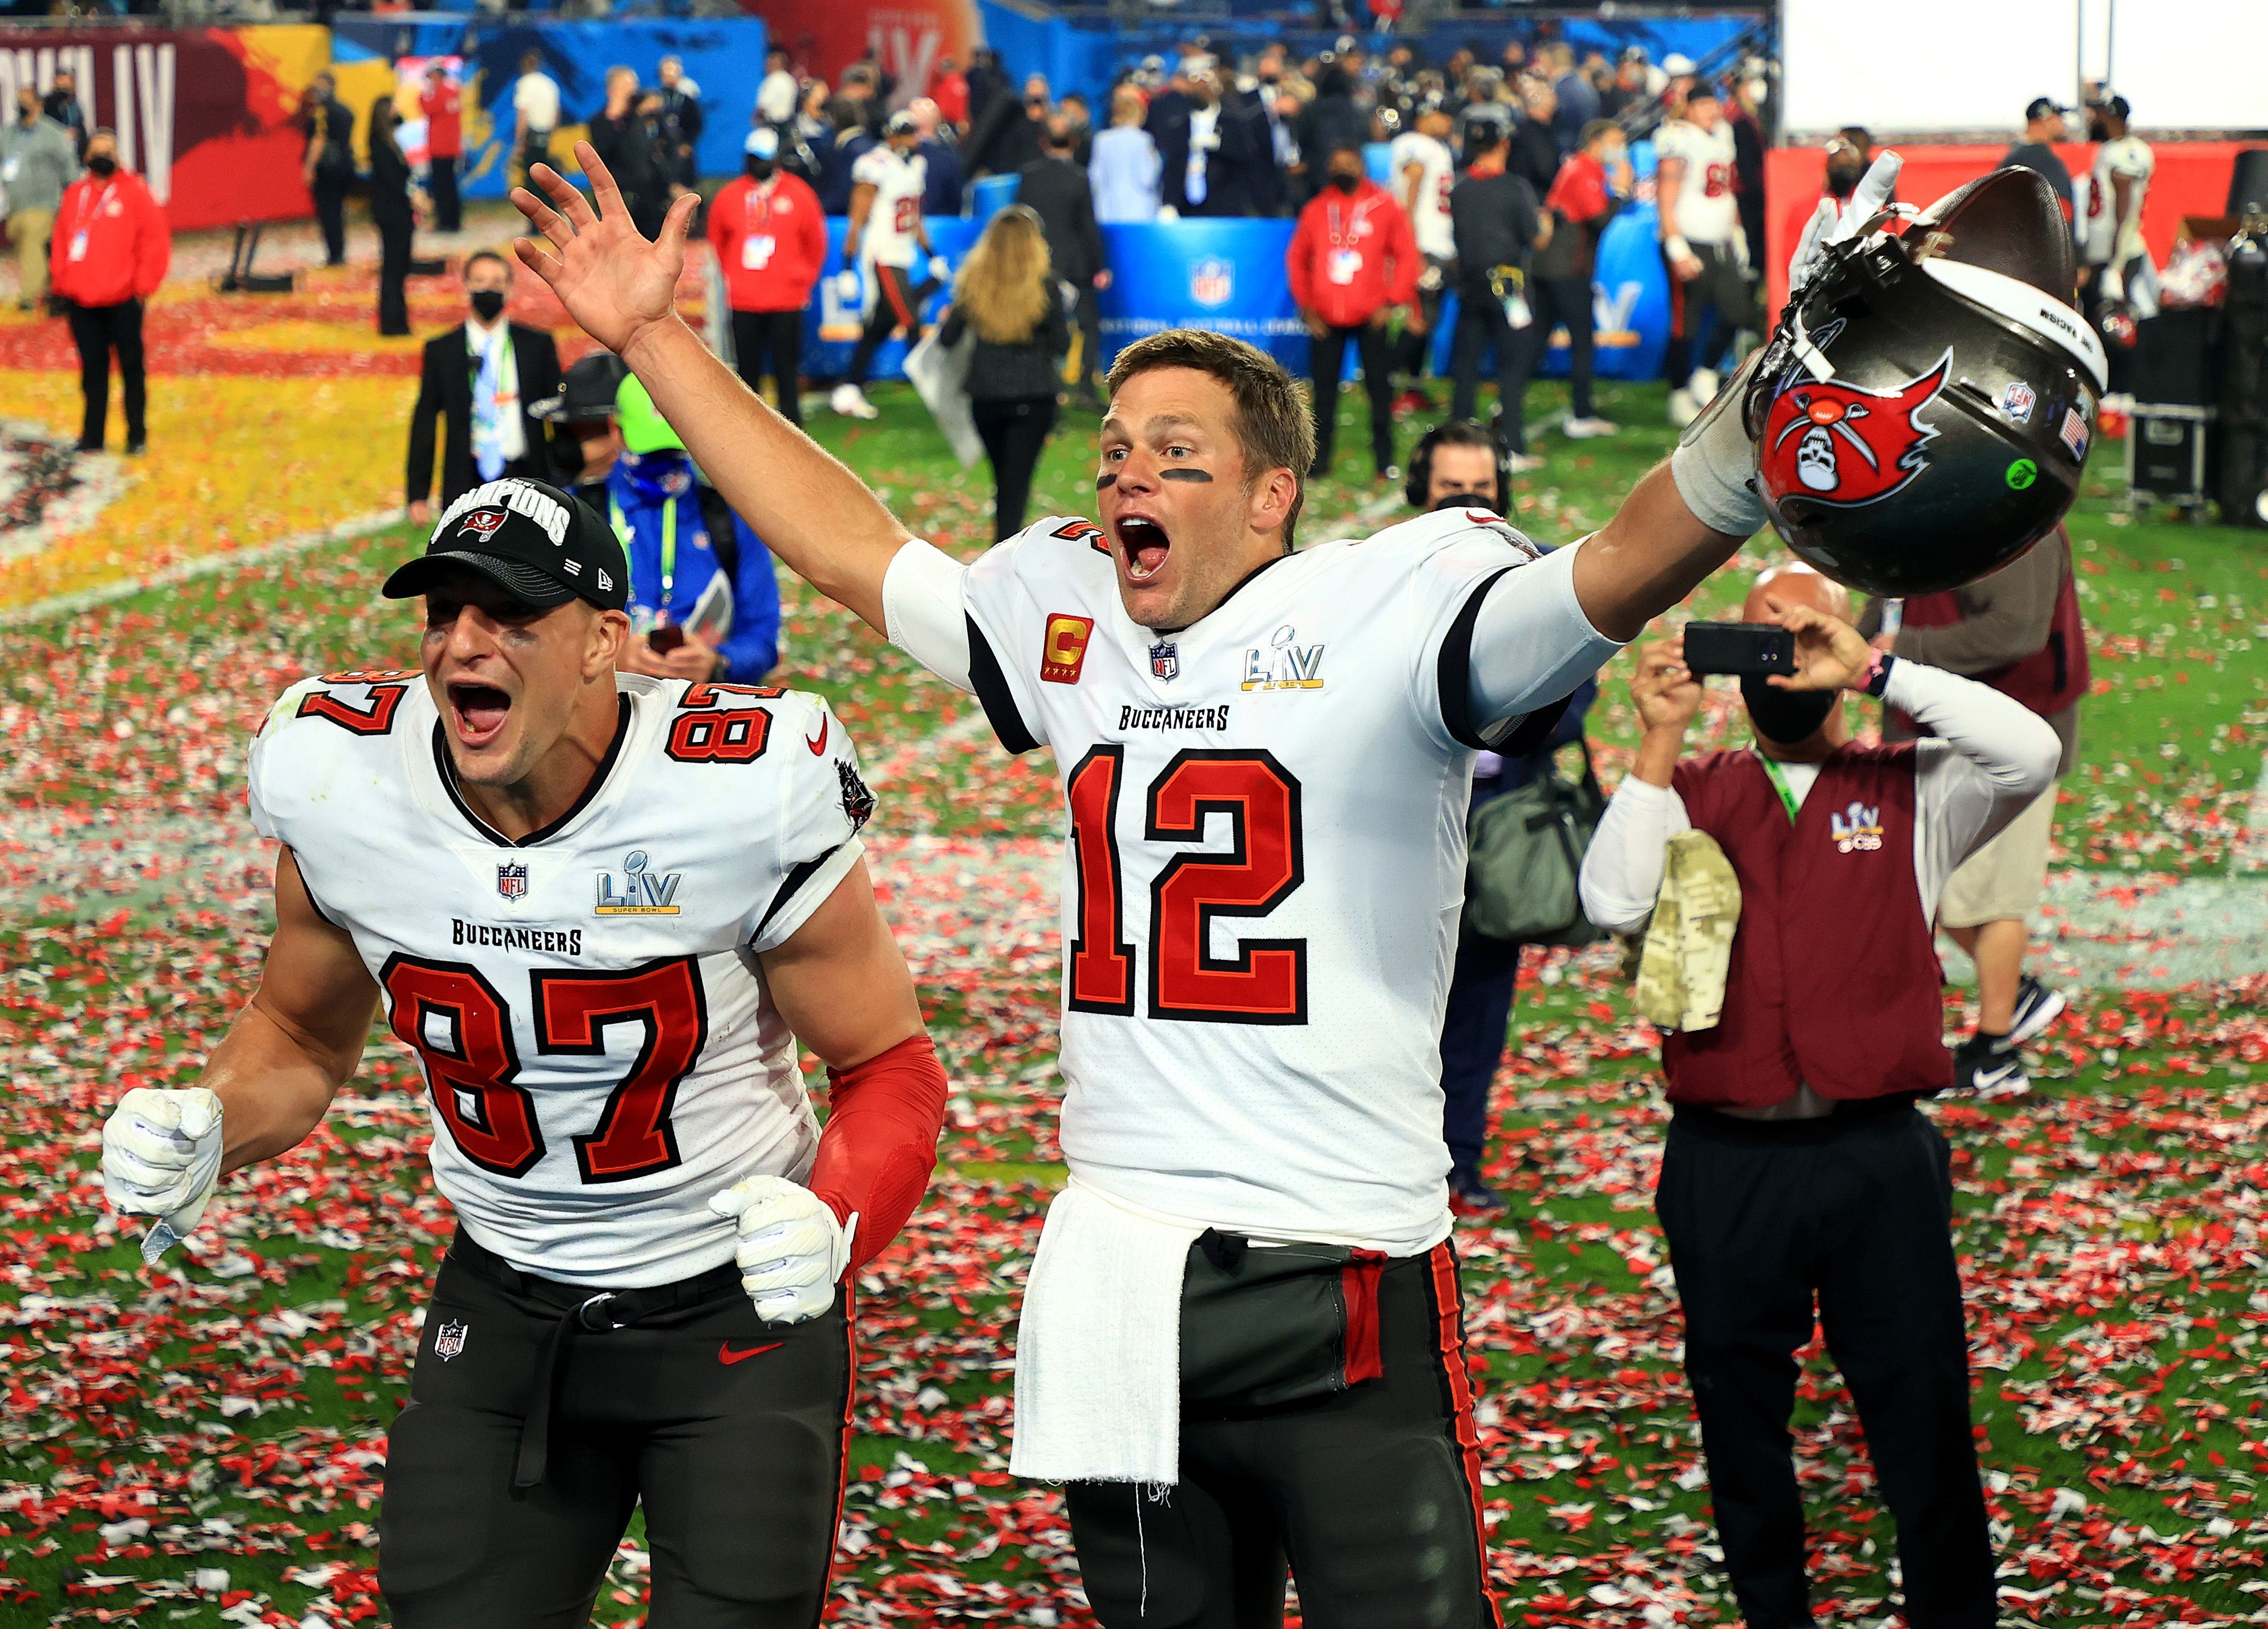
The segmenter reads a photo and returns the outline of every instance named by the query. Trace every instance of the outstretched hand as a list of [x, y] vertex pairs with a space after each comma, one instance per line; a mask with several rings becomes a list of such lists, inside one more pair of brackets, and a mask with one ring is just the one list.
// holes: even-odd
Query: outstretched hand
[[1809, 607], [1785, 604], [1767, 595], [1765, 603], [1780, 626], [1793, 633], [1797, 671], [1793, 677], [1772, 674], [1765, 681], [1771, 688], [1796, 692], [1833, 691], [1861, 684], [1872, 664], [1873, 651], [1865, 639], [1850, 624]]
[[700, 199], [692, 194], [677, 199], [665, 217], [658, 240], [649, 241], [635, 228], [617, 184], [588, 142], [578, 142], [574, 154], [593, 185], [589, 199], [555, 169], [541, 162], [530, 166], [528, 180], [550, 200], [525, 187], [512, 189], [511, 200], [544, 240], [519, 239], [513, 243], [516, 257], [548, 284], [578, 325], [608, 350], [622, 357], [642, 332], [675, 319], [675, 289], [684, 266], [688, 233]]

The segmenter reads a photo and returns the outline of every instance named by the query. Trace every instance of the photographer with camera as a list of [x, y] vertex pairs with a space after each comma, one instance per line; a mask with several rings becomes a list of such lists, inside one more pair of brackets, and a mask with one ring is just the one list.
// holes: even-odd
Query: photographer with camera
[[[1612, 798], [1581, 869], [1584, 912], [1602, 928], [1635, 932], [1701, 864], [1737, 881], [1737, 923], [1726, 947], [1681, 947], [1690, 1027], [1664, 1031], [1663, 1066], [1673, 1110], [1657, 1201], [1686, 1324], [1686, 1354], [1726, 1565], [1743, 1618], [1758, 1625], [1811, 1622], [1801, 1505], [1788, 1433], [1800, 1349], [1818, 1323], [1850, 1387], [1897, 1532], [1907, 1622], [1924, 1629], [1995, 1622], [1994, 1566], [1972, 1439], [1962, 1297], [1951, 1235], [1948, 1145], [1915, 1104], [1953, 1083], [1930, 918], [1948, 873], [2052, 784], [2059, 750], [2054, 730], [2019, 703], [1978, 682], [1872, 649], [1849, 623], [1845, 591], [1807, 565], [1787, 564], [1758, 577], [1737, 624], [1696, 624], [1645, 648], [1630, 689], [1646, 730], [1632, 770]], [[1707, 672], [1739, 674], [1755, 745], [1680, 761]], [[1845, 690], [1878, 697], [1917, 719], [1922, 739], [1883, 747], [1854, 744], [1840, 702]]]

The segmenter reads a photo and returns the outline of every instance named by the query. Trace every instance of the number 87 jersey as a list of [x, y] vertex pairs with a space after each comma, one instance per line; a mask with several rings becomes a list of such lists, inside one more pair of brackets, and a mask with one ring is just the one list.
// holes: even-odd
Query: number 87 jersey
[[1429, 515], [1363, 542], [1327, 543], [1270, 562], [1189, 629], [1158, 634], [1125, 615], [1107, 541], [1091, 521], [1043, 520], [974, 562], [962, 579], [973, 685], [1005, 746], [1054, 748], [1071, 824], [1063, 887], [1063, 1144], [1075, 1176], [1124, 1200], [1168, 1215], [1251, 1234], [1349, 1241], [1400, 1255], [1428, 1248], [1447, 1231], [1438, 1041], [1463, 891], [1471, 756], [1488, 722], [1471, 718], [1470, 653], [1483, 601], [1506, 594], [1512, 639], [1491, 602], [1491, 637], [1512, 645], [1507, 712], [1557, 700], [1617, 647], [1593, 630], [1572, 595], [1572, 550], [1542, 560], [1501, 521], [1467, 512]]
[[569, 1283], [633, 1288], [675, 1281], [733, 1259], [733, 1226], [706, 1209], [709, 1197], [754, 1175], [807, 1176], [818, 1138], [789, 1031], [766, 997], [755, 956], [790, 938], [859, 859], [856, 832], [873, 809], [848, 737], [817, 696], [617, 674], [619, 721], [611, 748], [581, 801], [549, 827], [514, 842], [486, 826], [459, 794], [428, 688], [419, 673], [357, 672], [305, 681], [278, 700], [253, 745], [247, 773], [253, 823], [292, 851], [315, 910], [350, 936], [380, 990], [390, 1028], [422, 1060], [431, 1093], [434, 1179], [476, 1242], [526, 1271]]

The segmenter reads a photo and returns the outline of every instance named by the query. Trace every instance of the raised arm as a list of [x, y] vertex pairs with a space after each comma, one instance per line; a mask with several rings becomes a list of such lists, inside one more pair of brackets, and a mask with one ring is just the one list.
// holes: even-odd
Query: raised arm
[[699, 200], [689, 195], [672, 204], [657, 241], [648, 241], [631, 225], [617, 185], [587, 142], [576, 150], [593, 191], [588, 200], [548, 165], [533, 166], [531, 179], [552, 202], [524, 188], [513, 190], [512, 201], [546, 240], [518, 240], [516, 255], [549, 284], [584, 331], [628, 364], [728, 502], [793, 571], [885, 633], [880, 586], [890, 560], [911, 535], [853, 473], [762, 402], [706, 348], [675, 312], [674, 291], [684, 263], [687, 234]]

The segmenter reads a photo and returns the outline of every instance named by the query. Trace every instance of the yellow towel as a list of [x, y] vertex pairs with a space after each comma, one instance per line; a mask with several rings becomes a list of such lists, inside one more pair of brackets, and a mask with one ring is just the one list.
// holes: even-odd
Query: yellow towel
[[1732, 945], [1740, 914], [1740, 889], [1735, 873], [1717, 842], [1704, 831], [1687, 830], [1668, 838], [1662, 883], [1645, 940], [1636, 985], [1636, 1004], [1641, 1014], [1662, 1029], [1693, 1031], [1714, 1027], [1721, 1015]]

